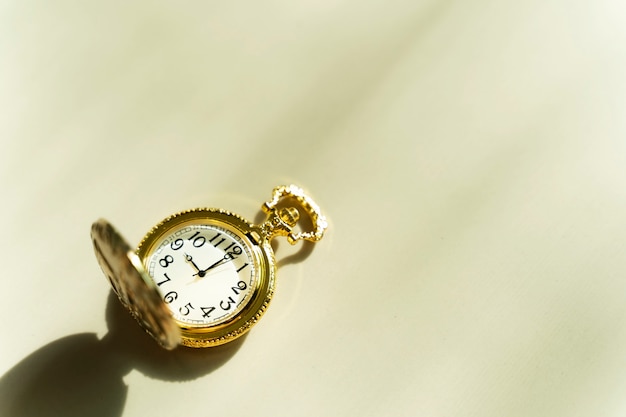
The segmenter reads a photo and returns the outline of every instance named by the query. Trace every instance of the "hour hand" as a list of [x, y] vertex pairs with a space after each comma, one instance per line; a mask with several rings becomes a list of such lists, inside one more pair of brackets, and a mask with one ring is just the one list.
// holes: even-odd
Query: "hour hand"
[[196, 274], [200, 276], [201, 277], [203, 277], [205, 273], [205, 271], [200, 270], [200, 269], [195, 263], [193, 260], [192, 256], [186, 253], [184, 254], [185, 258], [186, 262], [187, 262], [196, 270]]

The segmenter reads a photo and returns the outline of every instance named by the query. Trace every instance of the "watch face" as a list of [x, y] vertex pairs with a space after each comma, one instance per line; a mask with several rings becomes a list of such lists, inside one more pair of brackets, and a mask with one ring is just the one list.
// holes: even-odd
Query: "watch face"
[[164, 230], [152, 244], [143, 260], [148, 273], [154, 281], [162, 299], [171, 311], [174, 318], [185, 328], [218, 326], [229, 321], [238, 316], [250, 301], [258, 284], [258, 272], [252, 247], [245, 235], [236, 229], [218, 222], [202, 221], [182, 223]]

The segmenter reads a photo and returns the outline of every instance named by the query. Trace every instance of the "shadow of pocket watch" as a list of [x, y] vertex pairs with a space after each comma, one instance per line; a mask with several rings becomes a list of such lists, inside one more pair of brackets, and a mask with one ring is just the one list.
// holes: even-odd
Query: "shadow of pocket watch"
[[[264, 314], [274, 293], [275, 285], [276, 263], [270, 240], [277, 236], [285, 236], [292, 245], [300, 240], [319, 241], [328, 225], [317, 204], [298, 187], [291, 185], [275, 187], [272, 200], [263, 204], [262, 209], [269, 216], [261, 225], [254, 225], [240, 216], [221, 209], [193, 209], [175, 214], [165, 219], [149, 231], [135, 252], [107, 220], [98, 220], [92, 225], [91, 234], [97, 260], [120, 301], [146, 331], [164, 348], [171, 349], [180, 344], [191, 347], [209, 347], [227, 343], [245, 334]], [[283, 201], [294, 201], [310, 218], [314, 230], [307, 232], [294, 232], [300, 216], [299, 208], [284, 205]]]

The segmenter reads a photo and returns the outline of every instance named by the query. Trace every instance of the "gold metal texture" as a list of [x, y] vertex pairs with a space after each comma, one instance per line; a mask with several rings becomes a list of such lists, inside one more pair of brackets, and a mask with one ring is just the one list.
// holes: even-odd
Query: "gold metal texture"
[[[286, 236], [290, 244], [294, 245], [300, 239], [316, 242], [322, 239], [324, 233], [328, 226], [327, 218], [322, 214], [318, 205], [305, 193], [303, 189], [294, 185], [274, 187], [272, 195], [272, 199], [264, 203], [262, 206], [263, 211], [268, 214], [268, 220], [261, 226], [270, 239], [275, 235], [281, 235]], [[295, 221], [291, 224], [285, 221], [285, 217], [289, 217], [289, 213], [285, 213], [284, 210], [277, 207], [280, 201], [287, 198], [292, 198], [305, 210], [310, 217], [314, 227], [314, 231], [295, 233], [290, 230], [297, 221], [299, 216], [295, 215]], [[294, 210], [293, 206], [286, 209], [289, 210]], [[287, 228], [283, 227], [286, 222]]]
[[116, 294], [121, 302], [131, 313], [142, 327], [162, 346], [167, 349], [172, 349], [180, 344], [181, 338], [180, 329], [171, 316], [171, 312], [163, 302], [153, 282], [145, 270], [140, 260], [122, 236], [105, 219], [101, 219], [92, 224], [91, 236], [96, 257], [102, 270], [109, 280]]
[[223, 323], [212, 325], [201, 325], [195, 326], [175, 320], [181, 330], [182, 345], [193, 347], [207, 347], [220, 345], [233, 340], [245, 334], [261, 317], [269, 305], [275, 289], [276, 262], [268, 239], [256, 227], [240, 216], [224, 210], [208, 208], [199, 208], [181, 212], [168, 217], [149, 231], [140, 244], [136, 252], [145, 268], [149, 259], [158, 248], [158, 243], [170, 232], [188, 225], [218, 225], [236, 234], [248, 247], [252, 256], [257, 275], [255, 287], [249, 300], [240, 313]]

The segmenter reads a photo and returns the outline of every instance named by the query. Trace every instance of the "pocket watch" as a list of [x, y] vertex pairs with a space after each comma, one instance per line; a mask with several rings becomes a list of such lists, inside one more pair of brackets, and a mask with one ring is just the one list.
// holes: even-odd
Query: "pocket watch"
[[[236, 214], [221, 209], [207, 208], [192, 209], [169, 216], [147, 233], [136, 250], [132, 250], [126, 241], [106, 220], [100, 219], [92, 225], [91, 234], [96, 258], [121, 302], [153, 338], [165, 348], [171, 349], [180, 344], [191, 347], [209, 347], [227, 343], [245, 334], [261, 317], [267, 309], [275, 290], [276, 261], [270, 242], [275, 236], [284, 236], [293, 245], [299, 240], [320, 241], [328, 224], [317, 204], [298, 187], [291, 185], [275, 187], [271, 200], [261, 205], [268, 218], [261, 225], [255, 225]], [[294, 229], [300, 218], [300, 210], [304, 210], [311, 220], [312, 230], [296, 233]]]

